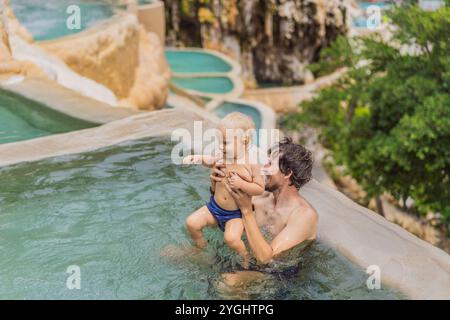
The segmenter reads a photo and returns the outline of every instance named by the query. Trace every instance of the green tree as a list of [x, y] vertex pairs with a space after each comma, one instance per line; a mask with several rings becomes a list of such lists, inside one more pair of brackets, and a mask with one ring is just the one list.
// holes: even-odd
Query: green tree
[[411, 197], [414, 201], [414, 211], [421, 214], [428, 211], [441, 212], [446, 222], [450, 221], [450, 13], [448, 5], [434, 12], [422, 11], [416, 4], [393, 8], [388, 14], [391, 23], [396, 27], [389, 42], [384, 42], [379, 35], [349, 40], [341, 37], [328, 49], [322, 50], [321, 61], [311, 68], [318, 74], [344, 66], [349, 68], [348, 73], [334, 86], [320, 92], [316, 98], [301, 105], [298, 113], [287, 118], [286, 125], [291, 128], [298, 129], [305, 125], [315, 126], [321, 129], [320, 141], [332, 151], [336, 162], [345, 166], [349, 174], [359, 182], [371, 197], [377, 197], [386, 191], [401, 201]]

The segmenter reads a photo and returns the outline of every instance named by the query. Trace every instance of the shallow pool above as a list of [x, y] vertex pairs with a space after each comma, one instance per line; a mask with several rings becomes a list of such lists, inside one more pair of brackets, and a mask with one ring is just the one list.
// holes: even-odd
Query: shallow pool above
[[[189, 213], [205, 203], [209, 195], [207, 170], [200, 167], [179, 167], [170, 162], [172, 144], [164, 139], [147, 139], [80, 155], [67, 156], [1, 168], [0, 211], [0, 299], [107, 299], [201, 299], [224, 298], [215, 286], [222, 272], [229, 269], [236, 257], [224, 246], [221, 233], [216, 230], [208, 231], [209, 247], [203, 255], [171, 256], [168, 247], [185, 243], [187, 238], [184, 228], [184, 220]], [[261, 284], [251, 286], [242, 292], [239, 297], [258, 299], [373, 299], [398, 298], [398, 295], [386, 289], [369, 291], [366, 287], [367, 275], [331, 249], [318, 242], [304, 252], [299, 274], [288, 279], [272, 278]], [[81, 290], [66, 289], [67, 269], [71, 264], [81, 267]], [[169, 258], [161, 257], [162, 252], [169, 253]]]
[[173, 77], [172, 82], [177, 86], [183, 89], [194, 90], [200, 93], [215, 94], [226, 94], [232, 92], [234, 88], [233, 82], [227, 77], [206, 77], [184, 78], [179, 78]]
[[[109, 1], [95, 0], [88, 1], [78, 0], [60, 0], [56, 1], [38, 0], [28, 1], [30, 0], [10, 0], [11, 6], [17, 18], [31, 33], [35, 40], [49, 40], [77, 33], [95, 24], [100, 21], [104, 20], [113, 16], [116, 11], [123, 8], [117, 6], [113, 6]], [[69, 29], [66, 25], [66, 21], [74, 12], [67, 13], [67, 8], [71, 5], [77, 5], [80, 9], [80, 29]]]
[[50, 109], [40, 104], [22, 97], [10, 92], [0, 90], [0, 144], [4, 143], [20, 141], [54, 134], [94, 127], [95, 124], [76, 119]]
[[174, 50], [166, 49], [165, 53], [168, 62], [172, 71], [176, 73], [223, 73], [230, 72], [232, 69], [231, 65], [219, 57], [210, 53], [206, 52], [183, 50]]

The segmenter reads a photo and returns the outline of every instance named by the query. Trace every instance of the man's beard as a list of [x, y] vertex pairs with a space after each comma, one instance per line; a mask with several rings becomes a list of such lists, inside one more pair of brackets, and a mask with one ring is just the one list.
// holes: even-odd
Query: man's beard
[[276, 183], [274, 183], [270, 185], [266, 184], [265, 187], [265, 191], [272, 192], [277, 191], [275, 190], [279, 189], [279, 185]]

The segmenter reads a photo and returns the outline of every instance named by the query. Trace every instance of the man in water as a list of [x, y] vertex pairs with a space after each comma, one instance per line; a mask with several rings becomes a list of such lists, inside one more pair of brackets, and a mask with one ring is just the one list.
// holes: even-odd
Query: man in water
[[[274, 265], [283, 260], [290, 260], [289, 253], [294, 248], [298, 247], [315, 239], [317, 231], [318, 214], [315, 210], [299, 193], [300, 188], [312, 179], [312, 153], [301, 145], [293, 143], [291, 139], [285, 139], [279, 143], [277, 148], [269, 151], [269, 160], [263, 169], [265, 177], [265, 191], [263, 195], [252, 198], [239, 190], [234, 189], [227, 183], [227, 188], [239, 206], [242, 213], [245, 230], [250, 248], [260, 267], [255, 269], [259, 271], [274, 270], [266, 266]], [[262, 273], [253, 271], [240, 271], [224, 274], [224, 282], [229, 286], [239, 286], [259, 278]], [[215, 181], [227, 181], [231, 177], [226, 178], [221, 165], [216, 165], [213, 169], [211, 176]]]

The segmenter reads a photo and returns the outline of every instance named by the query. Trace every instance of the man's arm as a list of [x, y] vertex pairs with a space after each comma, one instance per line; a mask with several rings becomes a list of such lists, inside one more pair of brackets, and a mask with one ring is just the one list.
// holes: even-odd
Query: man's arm
[[251, 205], [249, 206], [240, 207], [242, 213], [243, 221], [244, 226], [247, 238], [252, 251], [258, 262], [263, 263], [267, 263], [272, 259], [274, 251], [270, 244], [266, 240], [262, 234], [257, 224]]
[[315, 224], [316, 217], [314, 212], [303, 212], [301, 215], [294, 211], [289, 218], [284, 229], [274, 238], [270, 245], [263, 236], [258, 226], [252, 211], [247, 208], [243, 212], [243, 222], [248, 240], [251, 248], [255, 256], [260, 263], [267, 263], [275, 257], [283, 252], [288, 250], [307, 240], [311, 237], [311, 226]]
[[316, 212], [310, 208], [306, 208], [300, 215], [299, 212], [293, 212], [288, 220], [286, 226], [273, 240], [271, 244], [273, 251], [273, 257], [274, 257], [285, 251], [290, 249], [305, 241], [310, 239], [315, 233], [312, 232], [311, 228], [314, 227], [314, 230], [317, 222], [317, 217]]
[[296, 246], [311, 237], [311, 231], [310, 227], [316, 223], [316, 214], [312, 209], [308, 209], [300, 215], [295, 212], [292, 213], [285, 227], [273, 240], [270, 245], [262, 234], [258, 226], [252, 209], [251, 198], [239, 190], [233, 190], [226, 184], [228, 190], [238, 203], [242, 213], [244, 225], [248, 241], [253, 253], [258, 261], [263, 264], [267, 263], [279, 254]]

